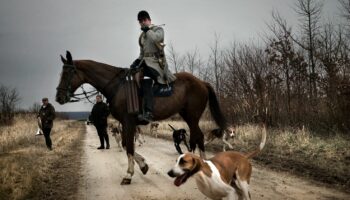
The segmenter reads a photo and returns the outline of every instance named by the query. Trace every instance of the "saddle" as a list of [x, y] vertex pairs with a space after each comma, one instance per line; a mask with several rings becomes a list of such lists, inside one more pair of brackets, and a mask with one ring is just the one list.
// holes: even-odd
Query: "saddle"
[[[143, 92], [137, 80], [134, 76], [130, 74], [126, 78], [127, 106], [128, 113], [132, 114], [136, 114], [139, 113], [140, 109], [140, 97], [143, 97]], [[173, 95], [174, 85], [173, 83], [167, 84], [160, 84], [156, 82], [155, 82], [152, 87], [153, 96], [156, 97], [167, 97]]]

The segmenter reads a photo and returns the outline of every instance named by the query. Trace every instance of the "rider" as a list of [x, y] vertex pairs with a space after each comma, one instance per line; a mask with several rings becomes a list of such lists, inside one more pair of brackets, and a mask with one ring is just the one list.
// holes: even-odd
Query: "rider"
[[153, 93], [152, 89], [153, 81], [155, 81], [160, 84], [167, 84], [174, 81], [177, 78], [168, 70], [168, 65], [165, 58], [164, 51], [164, 31], [161, 26], [157, 26], [152, 24], [150, 16], [147, 11], [142, 10], [138, 14], [137, 18], [139, 23], [141, 27], [142, 32], [139, 38], [140, 54], [138, 58], [131, 64], [130, 68], [134, 70], [138, 71], [135, 76], [138, 82], [144, 75], [144, 79], [141, 80], [141, 85], [143, 92], [143, 113], [138, 116], [140, 121], [145, 121], [149, 122], [153, 120], [153, 114], [152, 116], [153, 106]]

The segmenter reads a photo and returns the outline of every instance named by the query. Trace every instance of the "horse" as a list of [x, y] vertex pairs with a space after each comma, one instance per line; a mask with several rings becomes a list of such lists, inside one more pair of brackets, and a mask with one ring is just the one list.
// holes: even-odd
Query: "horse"
[[[61, 59], [63, 66], [59, 83], [56, 89], [56, 101], [62, 105], [69, 102], [75, 102], [70, 98], [74, 98], [74, 93], [82, 84], [87, 83], [94, 87], [105, 96], [109, 104], [111, 115], [121, 123], [123, 128], [122, 135], [122, 146], [126, 151], [128, 159], [128, 167], [127, 172], [122, 180], [121, 185], [130, 184], [134, 171], [134, 160], [138, 164], [143, 174], [147, 174], [148, 166], [143, 157], [134, 150], [134, 140], [136, 127], [139, 123], [136, 114], [129, 114], [127, 110], [127, 90], [125, 82], [127, 74], [130, 73], [130, 69], [117, 67], [102, 63], [90, 60], [73, 60], [71, 53], [67, 50], [65, 59], [61, 54]], [[173, 94], [168, 97], [154, 97], [154, 104], [153, 117], [154, 121], [166, 119], [173, 115], [178, 113], [188, 125], [190, 132], [190, 138], [189, 143], [193, 153], [198, 145], [201, 158], [205, 158], [204, 137], [203, 133], [199, 127], [199, 120], [209, 100], [209, 107], [214, 120], [221, 129], [226, 129], [226, 119], [221, 110], [214, 90], [210, 84], [201, 80], [191, 74], [184, 72], [174, 74], [177, 78], [173, 84]]]

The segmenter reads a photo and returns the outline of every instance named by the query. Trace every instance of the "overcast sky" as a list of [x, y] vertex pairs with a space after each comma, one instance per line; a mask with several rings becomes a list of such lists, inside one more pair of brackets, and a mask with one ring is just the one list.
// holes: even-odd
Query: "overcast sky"
[[[89, 103], [75, 103], [60, 105], [54, 101], [57, 86], [62, 65], [58, 55], [65, 54], [65, 50], [70, 50], [74, 59], [91, 59], [117, 66], [128, 67], [139, 54], [138, 39], [140, 32], [136, 17], [139, 10], [148, 10], [154, 24], [165, 24], [165, 40], [167, 44], [172, 43], [178, 53], [195, 50], [196, 46], [203, 57], [208, 53], [210, 44], [213, 42], [215, 33], [219, 34], [221, 44], [228, 44], [234, 41], [259, 41], [259, 37], [266, 28], [266, 22], [270, 21], [271, 11], [276, 8], [291, 24], [296, 24], [297, 18], [292, 8], [296, 0], [145, 0], [72, 0], [0, 0], [0, 84], [17, 88], [21, 97], [20, 108], [28, 108], [35, 102], [41, 102], [41, 98], [46, 96], [58, 111], [90, 111], [92, 107]], [[336, 0], [326, 0], [323, 14], [328, 18], [332, 18], [338, 14], [338, 4]]]

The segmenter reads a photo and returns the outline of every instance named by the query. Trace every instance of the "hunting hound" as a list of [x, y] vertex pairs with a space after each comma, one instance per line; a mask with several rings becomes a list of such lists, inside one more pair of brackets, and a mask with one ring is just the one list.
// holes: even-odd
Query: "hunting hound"
[[192, 151], [191, 150], [188, 144], [187, 143], [186, 136], [187, 134], [185, 129], [175, 129], [174, 127], [169, 124], [168, 124], [171, 128], [173, 131], [173, 139], [175, 147], [179, 154], [183, 154], [180, 146], [180, 143], [183, 141], [188, 150], [188, 151]]
[[209, 134], [206, 143], [205, 141], [205, 145], [209, 144], [211, 142], [215, 139], [217, 138], [222, 140], [223, 144], [223, 151], [226, 151], [226, 146], [230, 147], [229, 148], [229, 149], [233, 149], [233, 147], [229, 142], [229, 140], [234, 138], [235, 136], [235, 129], [234, 127], [230, 127], [224, 130], [220, 129], [216, 129], [212, 130]]
[[178, 158], [175, 165], [167, 174], [171, 177], [175, 177], [174, 183], [177, 187], [186, 182], [189, 177], [193, 176], [196, 180], [198, 188], [203, 194], [212, 199], [221, 199], [226, 197], [230, 200], [241, 198], [248, 200], [250, 199], [249, 187], [251, 172], [252, 174], [252, 167], [249, 159], [257, 155], [264, 147], [266, 140], [266, 128], [264, 127], [262, 131], [262, 138], [259, 147], [255, 150], [247, 154], [243, 154], [233, 151], [221, 152], [217, 154], [212, 158], [208, 160], [204, 160], [197, 156], [191, 153], [182, 154]]
[[150, 135], [156, 134], [155, 135], [156, 139], [158, 136], [158, 129], [159, 123], [157, 122], [152, 122], [150, 125]]
[[[112, 136], [114, 136], [118, 146], [119, 150], [122, 151], [121, 141], [122, 127], [120, 123], [118, 124], [120, 125], [116, 126], [110, 123], [110, 129], [112, 133]], [[145, 139], [142, 133], [142, 131], [140, 127], [138, 125], [136, 128], [135, 137], [135, 141], [138, 141], [140, 147], [145, 141]], [[142, 140], [141, 138], [142, 136]]]

